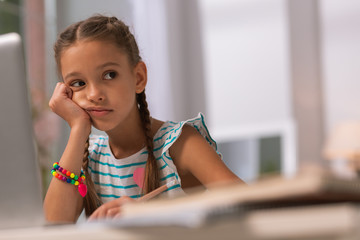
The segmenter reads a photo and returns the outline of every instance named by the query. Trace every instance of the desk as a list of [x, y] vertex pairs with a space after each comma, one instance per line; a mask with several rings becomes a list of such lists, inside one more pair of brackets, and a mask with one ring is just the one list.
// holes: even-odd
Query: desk
[[72, 239], [83, 239], [87, 240], [98, 239], [110, 240], [121, 239], [137, 240], [150, 239], [159, 240], [202, 239], [207, 240], [232, 239], [236, 240], [247, 239], [265, 240], [274, 239], [279, 240], [284, 239], [288, 240], [293, 239], [316, 239], [345, 240], [360, 239], [360, 231], [358, 226], [360, 222], [360, 209], [357, 205], [340, 203], [328, 205], [302, 207], [298, 207], [279, 209], [257, 210], [244, 215], [227, 217], [213, 221], [208, 222], [202, 226], [194, 228], [180, 227], [173, 226], [167, 227], [160, 226], [144, 227], [115, 227], [112, 223], [111, 225], [101, 224], [85, 224], [54, 226], [31, 228], [0, 230], [0, 240], [8, 240], [23, 239], [27, 240]]

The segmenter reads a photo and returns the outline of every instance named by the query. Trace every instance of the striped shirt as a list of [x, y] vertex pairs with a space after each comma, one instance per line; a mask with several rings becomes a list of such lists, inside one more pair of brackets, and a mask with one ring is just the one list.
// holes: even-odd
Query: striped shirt
[[[137, 198], [141, 196], [141, 189], [138, 184], [136, 173], [142, 172], [144, 170], [148, 155], [146, 148], [141, 149], [140, 151], [128, 157], [120, 159], [115, 158], [109, 146], [108, 136], [90, 135], [89, 158], [89, 172], [91, 176], [98, 194], [104, 203], [113, 200], [122, 196], [128, 196], [132, 198]], [[154, 136], [154, 153], [160, 172], [160, 186], [175, 180], [175, 184], [162, 194], [170, 197], [183, 193], [181, 186], [181, 181], [175, 165], [169, 153], [169, 149], [172, 145], [179, 137], [185, 124], [191, 125], [203, 136], [214, 149], [217, 150], [216, 142], [211, 138], [205, 124], [204, 117], [200, 112], [197, 117], [185, 121], [177, 122], [168, 121], [164, 123]]]

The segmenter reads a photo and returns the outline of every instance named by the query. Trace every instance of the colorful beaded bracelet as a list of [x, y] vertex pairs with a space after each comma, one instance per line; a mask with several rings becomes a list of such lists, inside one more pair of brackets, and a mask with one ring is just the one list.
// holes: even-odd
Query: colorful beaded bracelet
[[81, 172], [80, 177], [73, 173], [61, 167], [58, 162], [56, 162], [53, 164], [53, 168], [51, 171], [52, 175], [58, 179], [64, 182], [72, 184], [78, 187], [78, 190], [81, 196], [84, 198], [87, 192], [87, 187], [84, 183], [85, 177], [83, 170], [81, 170]]

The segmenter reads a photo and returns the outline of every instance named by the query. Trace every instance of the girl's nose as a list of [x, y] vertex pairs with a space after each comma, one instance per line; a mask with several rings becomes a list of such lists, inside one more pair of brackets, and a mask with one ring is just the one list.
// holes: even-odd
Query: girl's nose
[[104, 100], [104, 96], [103, 92], [99, 86], [95, 84], [90, 84], [92, 85], [88, 86], [88, 100], [92, 102], [100, 102]]

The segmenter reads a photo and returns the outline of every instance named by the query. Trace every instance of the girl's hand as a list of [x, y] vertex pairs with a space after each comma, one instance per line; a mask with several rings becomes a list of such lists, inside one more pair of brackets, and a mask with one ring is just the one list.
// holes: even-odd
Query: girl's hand
[[52, 111], [64, 119], [69, 125], [72, 129], [75, 126], [81, 126], [87, 128], [90, 133], [91, 125], [90, 117], [88, 113], [73, 101], [72, 100], [72, 90], [67, 86], [64, 83], [58, 82], [55, 88], [52, 96], [49, 102], [49, 106]]
[[96, 219], [100, 219], [113, 218], [117, 217], [121, 215], [121, 208], [123, 204], [130, 202], [135, 202], [135, 200], [127, 196], [124, 196], [109, 202], [102, 205], [92, 213], [93, 214], [89, 217], [88, 221], [91, 221]]

